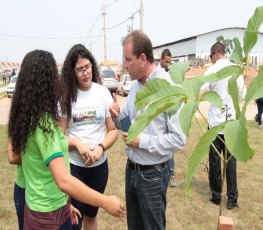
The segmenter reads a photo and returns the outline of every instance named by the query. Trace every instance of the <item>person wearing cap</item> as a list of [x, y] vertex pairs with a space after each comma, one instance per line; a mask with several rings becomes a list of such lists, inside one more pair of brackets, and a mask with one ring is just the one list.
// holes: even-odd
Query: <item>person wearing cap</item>
[[[180, 127], [178, 113], [170, 117], [167, 112], [163, 112], [150, 122], [146, 128], [131, 142], [127, 144], [125, 149], [128, 157], [126, 167], [125, 188], [128, 230], [143, 229], [147, 230], [160, 229], [165, 229], [166, 223], [166, 218], [165, 214], [167, 201], [166, 196], [169, 179], [169, 171], [167, 166], [167, 162], [174, 154], [185, 146], [186, 138]], [[161, 78], [166, 80], [171, 81], [169, 74], [163, 68], [154, 64], [154, 58], [152, 44], [148, 36], [139, 30], [135, 30], [126, 36], [123, 42], [124, 64], [133, 80], [133, 84], [130, 92], [127, 98], [124, 111], [120, 112], [120, 108], [115, 95], [113, 95], [114, 103], [109, 107], [113, 118], [117, 121], [124, 117], [129, 116], [132, 124], [139, 114], [147, 108], [137, 111], [134, 106], [137, 92], [145, 86], [146, 82], [157, 78]], [[127, 131], [122, 133], [125, 143], [128, 135]]]
[[[221, 111], [216, 105], [211, 104], [209, 108], [208, 117], [209, 128], [219, 125], [229, 119], [236, 119], [236, 114], [231, 96], [229, 94], [227, 89], [228, 87], [228, 82], [231, 76], [223, 79], [215, 82], [206, 83], [202, 86], [201, 91], [202, 93], [206, 89], [217, 92], [220, 97], [221, 97], [224, 107]], [[210, 188], [212, 195], [210, 201], [215, 204], [219, 206], [221, 199], [222, 184], [221, 165], [221, 159], [217, 152], [216, 152], [215, 148], [220, 152], [224, 151], [225, 146], [222, 140], [224, 140], [224, 135], [222, 130], [213, 142], [213, 146], [210, 146], [209, 157], [209, 180]], [[227, 149], [227, 157], [229, 160], [226, 167], [227, 196], [228, 197], [227, 204], [227, 208], [231, 209], [239, 206], [237, 202], [238, 198], [237, 180], [236, 163], [236, 159]], [[210, 58], [213, 65], [206, 70], [205, 75], [215, 73], [225, 67], [230, 66], [234, 64], [225, 58], [225, 47], [221, 42], [217, 42], [211, 47], [210, 54]], [[238, 89], [239, 93], [239, 98], [244, 99], [245, 97], [246, 89], [244, 86], [244, 80], [242, 74], [237, 80]]]

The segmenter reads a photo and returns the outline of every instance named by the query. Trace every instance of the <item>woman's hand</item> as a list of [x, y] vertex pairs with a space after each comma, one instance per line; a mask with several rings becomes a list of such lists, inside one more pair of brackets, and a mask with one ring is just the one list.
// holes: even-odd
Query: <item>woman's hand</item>
[[85, 162], [90, 159], [90, 147], [86, 144], [83, 142], [79, 140], [77, 141], [76, 142], [76, 148], [82, 158]]
[[89, 166], [93, 164], [94, 162], [99, 160], [100, 159], [103, 152], [103, 151], [102, 147], [98, 146], [94, 149], [95, 148], [90, 148], [89, 157], [86, 161], [85, 164], [85, 166]]
[[81, 214], [77, 208], [75, 208], [71, 203], [70, 206], [70, 216], [72, 225], [74, 224], [78, 224], [79, 222], [79, 220], [78, 219], [82, 217]]
[[124, 206], [118, 198], [114, 196], [106, 196], [105, 203], [103, 207], [108, 213], [114, 216], [119, 217], [124, 216], [126, 214], [126, 210]]

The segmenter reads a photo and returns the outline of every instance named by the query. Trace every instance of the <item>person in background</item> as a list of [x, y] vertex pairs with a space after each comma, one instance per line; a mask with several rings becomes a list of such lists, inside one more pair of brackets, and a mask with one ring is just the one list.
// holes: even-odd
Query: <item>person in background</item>
[[255, 101], [257, 105], [258, 112], [255, 117], [256, 122], [258, 122], [258, 128], [261, 129], [262, 127], [262, 121], [263, 105], [263, 97], [256, 99]]
[[166, 73], [167, 72], [169, 71], [169, 67], [171, 63], [172, 55], [169, 49], [164, 49], [162, 52], [160, 62], [161, 67], [165, 69]]
[[[85, 46], [77, 44], [70, 49], [63, 65], [62, 72], [62, 79], [65, 84], [67, 94], [66, 103], [62, 111], [66, 115], [62, 123], [67, 131], [70, 151], [70, 162], [71, 174], [93, 189], [101, 193], [105, 190], [108, 178], [108, 171], [107, 150], [113, 145], [117, 138], [118, 133], [113, 122], [109, 111], [109, 107], [113, 100], [109, 90], [105, 87], [97, 83], [99, 75], [97, 64], [95, 58]], [[86, 204], [72, 197], [71, 202], [75, 207], [79, 209], [83, 217], [80, 219], [79, 224], [73, 229], [82, 229], [82, 219], [84, 229], [90, 229], [94, 230], [98, 228], [98, 222], [96, 217], [98, 212], [98, 207]]]
[[[166, 216], [165, 214], [167, 201], [166, 196], [169, 179], [169, 172], [167, 166], [167, 162], [175, 153], [183, 148], [187, 140], [180, 127], [178, 113], [169, 118], [167, 113], [163, 112], [149, 123], [149, 125], [130, 143], [126, 147], [126, 153], [128, 157], [126, 168], [125, 186], [128, 230], [149, 229], [149, 230], [160, 229], [165, 229], [166, 223]], [[171, 82], [169, 74], [159, 66], [155, 66], [153, 53], [152, 44], [148, 36], [139, 30], [135, 30], [126, 36], [123, 42], [124, 64], [133, 80], [133, 84], [130, 92], [126, 100], [124, 111], [120, 112], [120, 108], [115, 95], [113, 93], [114, 103], [110, 106], [110, 111], [116, 122], [122, 118], [129, 116], [132, 124], [136, 118], [143, 110], [136, 111], [134, 103], [135, 103], [136, 93], [143, 88], [146, 82], [158, 78], [166, 79]], [[123, 132], [123, 136], [125, 143], [128, 135], [128, 132]]]
[[15, 69], [13, 69], [11, 74], [12, 78], [15, 74], [16, 76], [16, 72]]
[[[169, 49], [164, 49], [162, 52], [160, 62], [161, 67], [164, 68], [167, 73], [169, 71], [169, 67], [171, 63], [171, 61], [172, 55]], [[169, 176], [169, 183], [171, 187], [175, 187], [176, 186], [175, 173], [175, 165], [174, 158], [175, 156], [173, 155], [168, 161], [167, 163], [170, 175]]]
[[6, 84], [6, 73], [5, 70], [2, 74], [3, 84]]
[[[72, 229], [69, 199], [68, 195], [85, 203], [102, 207], [112, 215], [119, 216], [125, 213], [125, 209], [121, 203], [116, 197], [103, 195], [88, 187], [71, 175], [69, 170], [68, 147], [67, 139], [62, 132], [58, 124], [60, 117], [58, 106], [60, 96], [59, 81], [56, 63], [52, 54], [46, 51], [40, 50], [35, 50], [30, 52], [24, 57], [18, 79], [11, 107], [8, 128], [8, 135], [11, 147], [12, 155], [16, 164], [22, 164], [26, 184], [24, 216], [24, 229], [47, 229], [51, 230], [56, 229]], [[72, 212], [75, 220], [78, 213]]]
[[[209, 83], [205, 83], [201, 88], [201, 92], [204, 92], [206, 89], [217, 92], [221, 98], [225, 109], [221, 110], [215, 105], [211, 104], [209, 108], [208, 117], [209, 128], [216, 126], [226, 121], [227, 117], [231, 115], [230, 119], [235, 119], [236, 115], [232, 99], [227, 90], [230, 77], [225, 78], [216, 82]], [[224, 151], [225, 146], [222, 140], [224, 140], [224, 135], [222, 131], [221, 131], [213, 142], [214, 146], [210, 145], [209, 160], [209, 180], [210, 188], [212, 195], [210, 201], [218, 206], [220, 204], [222, 187], [221, 162], [221, 159], [215, 149], [215, 148], [220, 152]], [[227, 203], [227, 208], [230, 209], [238, 207], [238, 197], [237, 180], [236, 163], [236, 159], [227, 149], [227, 157], [229, 160], [226, 167], [227, 195], [228, 198]], [[225, 58], [225, 47], [221, 42], [216, 42], [211, 48], [210, 53], [210, 57], [213, 64], [211, 67], [209, 67], [205, 73], [206, 75], [214, 73], [225, 67], [235, 65]], [[237, 80], [238, 89], [239, 93], [239, 98], [244, 100], [246, 92], [246, 88], [244, 86], [244, 80], [242, 74]]]
[[8, 79], [8, 83], [10, 83], [11, 79], [11, 73], [9, 69], [7, 73]]

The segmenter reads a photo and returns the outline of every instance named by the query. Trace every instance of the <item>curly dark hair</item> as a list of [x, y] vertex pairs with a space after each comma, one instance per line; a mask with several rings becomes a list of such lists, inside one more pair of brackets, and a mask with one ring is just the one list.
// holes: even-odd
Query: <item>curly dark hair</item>
[[62, 81], [64, 85], [63, 96], [63, 101], [61, 105], [62, 114], [63, 113], [67, 114], [68, 118], [72, 117], [71, 116], [71, 106], [72, 102], [76, 102], [77, 98], [77, 92], [78, 86], [77, 77], [75, 71], [75, 66], [79, 58], [82, 58], [87, 59], [91, 62], [92, 66], [92, 81], [96, 83], [100, 81], [99, 78], [99, 73], [97, 63], [93, 55], [92, 54], [84, 45], [80, 44], [75, 44], [69, 51], [63, 64], [62, 73]]
[[58, 104], [60, 91], [57, 67], [53, 55], [47, 51], [39, 50], [35, 50], [28, 53], [24, 58], [21, 65], [21, 69], [18, 75], [15, 92], [13, 96], [8, 127], [8, 135], [12, 145], [12, 149], [15, 154], [21, 154], [24, 149], [25, 149], [27, 140], [29, 136], [34, 134], [37, 124], [44, 131], [44, 135], [49, 132], [53, 137], [53, 131], [51, 128], [50, 117], [53, 119], [55, 124], [59, 121], [59, 117]]

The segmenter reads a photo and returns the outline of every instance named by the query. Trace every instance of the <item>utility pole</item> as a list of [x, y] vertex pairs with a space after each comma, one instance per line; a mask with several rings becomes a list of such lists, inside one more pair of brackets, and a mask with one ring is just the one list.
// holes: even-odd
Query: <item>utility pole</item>
[[131, 20], [131, 25], [126, 26], [128, 27], [128, 32], [132, 32], [133, 30], [133, 18], [134, 20], [133, 12], [130, 18]]
[[103, 14], [102, 14], [104, 18], [104, 24], [103, 28], [104, 32], [104, 61], [108, 60], [107, 59], [106, 50], [106, 18], [105, 5], [103, 5]]
[[143, 5], [143, 0], [141, 0], [140, 3], [140, 29], [143, 33], [143, 13], [144, 15], [143, 10], [144, 12]]

